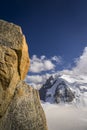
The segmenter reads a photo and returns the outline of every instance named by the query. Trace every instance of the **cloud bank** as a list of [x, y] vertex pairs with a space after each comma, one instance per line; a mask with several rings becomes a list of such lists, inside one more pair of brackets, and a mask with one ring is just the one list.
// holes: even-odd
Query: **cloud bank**
[[[64, 75], [69, 75], [70, 78], [69, 77], [69, 81], [70, 79], [73, 75], [75, 80], [75, 78], [81, 79], [83, 75], [83, 77], [84, 79], [87, 75], [87, 47], [85, 47], [81, 56], [76, 58], [75, 61], [75, 66], [70, 69], [72, 70], [65, 69], [61, 71], [56, 70], [56, 66], [57, 66], [63, 62], [61, 57], [59, 56], [54, 56], [49, 59], [45, 56], [44, 55], [39, 58], [35, 55], [32, 56], [31, 61], [31, 66], [29, 72], [33, 73], [32, 74], [27, 76], [25, 80], [31, 84], [29, 85], [35, 86], [33, 87], [37, 86], [37, 88], [41, 87], [43, 83], [44, 84], [46, 80], [46, 79], [50, 77], [51, 75], [55, 75], [61, 73], [66, 74]], [[44, 74], [41, 73], [44, 72]], [[85, 82], [87, 80], [86, 78]], [[62, 77], [65, 78], [67, 77]]]
[[78, 74], [85, 75], [87, 76], [87, 47], [85, 47], [85, 48], [82, 55], [78, 58], [77, 58], [75, 62], [76, 62], [76, 68], [75, 66], [72, 70], [73, 72]]
[[38, 75], [27, 75], [25, 81], [35, 88], [39, 89], [42, 85], [43, 83], [44, 85], [44, 82], [52, 75], [48, 73], [45, 74], [41, 75], [37, 74]]
[[68, 105], [67, 106], [48, 104], [44, 104], [42, 105], [43, 107], [46, 115], [48, 127], [49, 130], [87, 130], [87, 108], [81, 108], [80, 106], [80, 109], [75, 107], [76, 106], [72, 106]]
[[[47, 71], [54, 70], [56, 66], [55, 64], [57, 63], [57, 64], [61, 63], [61, 57], [54, 56], [49, 59], [45, 58], [47, 57], [43, 55], [39, 58], [35, 55], [33, 55], [30, 61], [31, 65], [30, 68], [30, 72], [37, 73], [44, 72], [42, 71]], [[53, 63], [54, 60], [56, 63]]]

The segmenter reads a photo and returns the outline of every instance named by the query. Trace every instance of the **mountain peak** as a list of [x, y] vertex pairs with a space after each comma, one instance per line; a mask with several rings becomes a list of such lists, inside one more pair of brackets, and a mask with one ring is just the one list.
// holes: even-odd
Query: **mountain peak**
[[40, 96], [41, 100], [46, 101], [44, 102], [55, 103], [73, 103], [77, 104], [86, 105], [87, 103], [87, 99], [86, 101], [87, 95], [87, 83], [83, 81], [86, 81], [81, 78], [77, 77], [74, 75], [66, 75], [62, 73], [62, 74], [57, 75], [49, 77], [45, 83], [41, 88], [39, 91]]
[[74, 97], [75, 98], [74, 94], [71, 90], [67, 84], [67, 81], [66, 81], [58, 76], [55, 77], [55, 79], [52, 75], [50, 78], [49, 76], [49, 80], [48, 78], [46, 82], [39, 91], [41, 100], [43, 100], [47, 102], [54, 103], [66, 102], [70, 102], [73, 101]]

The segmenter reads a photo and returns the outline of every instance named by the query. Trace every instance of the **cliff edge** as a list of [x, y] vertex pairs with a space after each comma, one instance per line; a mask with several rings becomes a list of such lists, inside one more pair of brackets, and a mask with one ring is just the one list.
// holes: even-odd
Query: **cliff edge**
[[25, 36], [24, 36], [20, 27], [12, 23], [7, 22], [2, 20], [0, 20], [0, 130], [47, 130], [47, 127], [45, 115], [40, 103], [39, 94], [38, 96], [38, 91], [28, 85], [23, 81], [29, 68], [30, 62], [28, 52], [28, 48], [26, 42]]

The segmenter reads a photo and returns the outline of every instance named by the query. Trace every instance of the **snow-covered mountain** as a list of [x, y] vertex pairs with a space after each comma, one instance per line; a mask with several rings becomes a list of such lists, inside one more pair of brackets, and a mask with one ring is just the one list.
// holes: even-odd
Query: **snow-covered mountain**
[[80, 76], [81, 75], [77, 76], [75, 75], [73, 76], [69, 74], [69, 75], [62, 73], [64, 74], [60, 73], [62, 74], [51, 76], [49, 78], [41, 88], [39, 91], [40, 96], [41, 100], [42, 100], [46, 102], [55, 103], [63, 103], [61, 102], [68, 103], [66, 102], [70, 103], [81, 104], [85, 106], [87, 105], [87, 81], [86, 77]]

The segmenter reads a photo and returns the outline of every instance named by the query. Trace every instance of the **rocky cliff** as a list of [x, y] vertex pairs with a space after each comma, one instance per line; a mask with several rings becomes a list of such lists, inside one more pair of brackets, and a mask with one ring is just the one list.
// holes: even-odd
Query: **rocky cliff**
[[45, 117], [44, 112], [41, 106], [38, 94], [38, 91], [29, 86], [23, 81], [22, 81], [25, 77], [27, 72], [28, 72], [29, 65], [30, 65], [28, 53], [28, 49], [25, 38], [20, 27], [14, 24], [6, 22], [7, 21], [0, 20], [0, 130], [47, 130], [46, 120]]
[[75, 95], [71, 88], [70, 89], [70, 84], [69, 86], [68, 82], [61, 78], [56, 76], [56, 77], [51, 76], [51, 77], [48, 78], [50, 79], [47, 79], [46, 83], [43, 85], [39, 91], [40, 96], [41, 100], [45, 101], [46, 102], [55, 103], [68, 102], [68, 103], [73, 101], [75, 97]]

